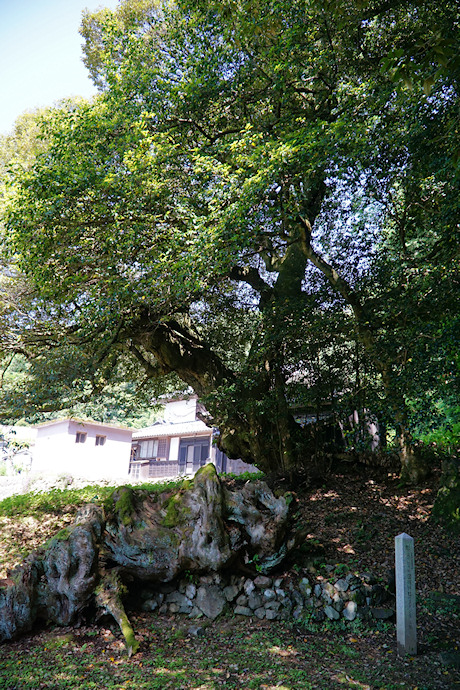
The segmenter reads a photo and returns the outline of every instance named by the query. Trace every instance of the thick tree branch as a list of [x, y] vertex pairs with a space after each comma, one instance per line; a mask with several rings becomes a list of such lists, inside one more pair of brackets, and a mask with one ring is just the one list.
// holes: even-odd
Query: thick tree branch
[[158, 363], [152, 364], [134, 344], [130, 340], [127, 345], [128, 351], [133, 354], [147, 374], [148, 378], [154, 379], [159, 378], [166, 374], [170, 372], [159, 366]]
[[136, 331], [132, 336], [133, 345], [139, 345], [147, 352], [153, 355], [163, 373], [175, 372], [185, 382], [192, 387], [199, 396], [205, 396], [220, 386], [223, 382], [231, 380], [233, 376], [232, 372], [226, 368], [222, 361], [206, 344], [177, 322], [173, 320], [152, 325], [147, 314], [138, 325]]
[[319, 269], [328, 280], [336, 292], [338, 292], [351, 307], [357, 319], [361, 318], [363, 310], [359, 298], [348, 283], [348, 282], [341, 278], [335, 268], [326, 262], [313, 248], [311, 244], [311, 238], [312, 228], [309, 220], [298, 216], [298, 220], [300, 225], [300, 239], [302, 250], [308, 260]]
[[254, 289], [260, 296], [260, 306], [262, 307], [271, 297], [273, 293], [273, 288], [263, 280], [256, 268], [249, 266], [242, 267], [240, 266], [234, 266], [231, 270], [229, 274], [230, 279], [240, 282], [244, 282]]
[[372, 356], [374, 362], [382, 374], [386, 366], [377, 351], [377, 345], [375, 336], [371, 328], [369, 320], [366, 317], [367, 312], [361, 302], [360, 298], [347, 281], [340, 276], [335, 268], [325, 261], [313, 248], [311, 244], [311, 238], [312, 228], [309, 221], [299, 216], [301, 247], [305, 255], [323, 274], [328, 280], [334, 290], [341, 295], [344, 300], [351, 308], [355, 317], [358, 336], [366, 349]]

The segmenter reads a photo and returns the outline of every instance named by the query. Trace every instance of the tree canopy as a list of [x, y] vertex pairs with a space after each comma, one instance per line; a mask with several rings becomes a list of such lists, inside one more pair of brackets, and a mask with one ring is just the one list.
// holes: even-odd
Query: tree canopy
[[[101, 93], [94, 101], [65, 104], [40, 118], [43, 145], [30, 164], [10, 170], [4, 204], [3, 246], [10, 276], [28, 286], [28, 305], [18, 320], [16, 307], [2, 311], [10, 337], [4, 348], [27, 355], [73, 348], [85, 360], [93, 382], [102, 371], [104, 383], [120, 367], [141, 367], [151, 382], [175, 375], [204, 399], [212, 422], [220, 429], [219, 445], [228, 455], [253, 461], [265, 470], [285, 470], [307, 460], [311, 450], [291, 411], [294, 405], [366, 410], [395, 427], [404, 474], [415, 479], [420, 472], [409, 439], [415, 421], [453, 388], [459, 371], [454, 339], [458, 333], [458, 49], [457, 3], [364, 1], [342, 3], [272, 0], [242, 2], [124, 0], [115, 13], [105, 10], [84, 16], [85, 62]], [[68, 377], [77, 388], [85, 377], [78, 365]]]

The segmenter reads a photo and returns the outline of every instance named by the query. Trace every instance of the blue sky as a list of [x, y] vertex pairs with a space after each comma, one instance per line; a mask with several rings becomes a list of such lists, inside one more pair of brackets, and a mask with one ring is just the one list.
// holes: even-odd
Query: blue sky
[[88, 97], [96, 93], [81, 59], [81, 49], [82, 39], [78, 32], [82, 11], [86, 8], [93, 10], [101, 6], [115, 8], [118, 0], [0, 0], [0, 135], [11, 131], [17, 117], [25, 111], [38, 107], [51, 105], [59, 99], [77, 95]]

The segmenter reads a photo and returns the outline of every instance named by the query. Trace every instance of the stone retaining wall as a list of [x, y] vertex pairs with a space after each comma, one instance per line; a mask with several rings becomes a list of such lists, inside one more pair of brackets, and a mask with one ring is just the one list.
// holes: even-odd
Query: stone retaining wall
[[143, 611], [157, 611], [161, 614], [183, 614], [192, 619], [204, 617], [214, 619], [225, 611], [238, 615], [269, 620], [300, 620], [308, 618], [319, 622], [326, 619], [335, 620], [344, 619], [352, 622], [355, 618], [394, 619], [393, 597], [385, 587], [377, 582], [371, 574], [356, 575], [351, 573], [343, 577], [335, 577], [332, 570], [327, 578], [317, 576], [310, 578], [304, 577], [294, 580], [291, 575], [274, 577], [260, 575], [250, 578], [232, 575], [227, 578], [220, 574], [201, 576], [142, 590], [141, 596]]

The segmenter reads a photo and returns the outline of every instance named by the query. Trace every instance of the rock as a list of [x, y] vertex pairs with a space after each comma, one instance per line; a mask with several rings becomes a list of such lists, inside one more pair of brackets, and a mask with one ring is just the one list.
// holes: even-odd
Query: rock
[[161, 584], [159, 588], [159, 593], [163, 595], [167, 595], [175, 591], [175, 587], [174, 584], [170, 583], [165, 583], [167, 584]]
[[262, 598], [259, 594], [255, 593], [252, 593], [248, 598], [248, 607], [254, 610], [261, 607], [262, 605]]
[[345, 605], [343, 599], [341, 599], [339, 595], [335, 595], [333, 599], [333, 603], [332, 605], [339, 613], [343, 611]]
[[255, 610], [255, 614], [257, 618], [262, 619], [264, 619], [266, 615], [266, 611], [264, 607], [260, 607]]
[[314, 588], [314, 596], [317, 598], [321, 597], [322, 593], [322, 588], [320, 584], [316, 584]]
[[389, 570], [388, 569], [387, 574], [386, 581], [388, 590], [391, 594], [395, 594], [396, 590], [396, 588], [395, 569], [393, 568]]
[[272, 585], [272, 578], [262, 575], [258, 575], [254, 580], [254, 585], [259, 589], [266, 589], [271, 587]]
[[331, 583], [327, 582], [323, 585], [323, 592], [326, 592], [329, 596], [331, 598], [335, 595], [336, 591], [334, 587]]
[[303, 606], [303, 598], [301, 594], [296, 590], [292, 590], [291, 596], [293, 603], [294, 604], [298, 606]]
[[345, 578], [349, 584], [350, 586], [355, 585], [359, 585], [361, 584], [361, 580], [355, 575], [353, 573], [349, 573]]
[[376, 581], [375, 576], [371, 573], [362, 573], [361, 576], [362, 581], [370, 585], [375, 585]]
[[255, 585], [253, 580], [249, 579], [247, 579], [244, 584], [244, 587], [243, 587], [245, 594], [249, 596], [249, 595], [253, 593], [255, 589]]
[[202, 585], [209, 585], [214, 584], [214, 579], [212, 575], [201, 575], [199, 579], [199, 583]]
[[223, 590], [224, 595], [227, 601], [227, 602], [231, 602], [237, 597], [240, 590], [239, 586], [233, 585], [227, 585]]
[[278, 614], [276, 610], [272, 609], [268, 609], [267, 611], [266, 609], [266, 619], [269, 620], [275, 620], [278, 618]]
[[363, 620], [365, 620], [369, 619], [370, 615], [370, 607], [366, 605], [367, 606], [362, 606], [358, 607], [357, 614], [357, 618], [359, 618]]
[[234, 610], [234, 614], [238, 615], [249, 616], [253, 615], [253, 611], [247, 607], [237, 605]]
[[263, 593], [263, 597], [264, 601], [269, 601], [275, 599], [276, 599], [276, 594], [274, 590], [272, 589], [265, 589]]
[[179, 608], [185, 607], [190, 609], [192, 605], [192, 601], [187, 597], [183, 594], [177, 591], [166, 596], [166, 602], [171, 605], [172, 603], [177, 604]]
[[192, 600], [196, 595], [197, 588], [195, 584], [191, 583], [186, 584], [185, 592], [185, 596], [190, 600]]
[[281, 605], [282, 604], [278, 601], [273, 600], [273, 601], [266, 602], [264, 606], [266, 610], [273, 610], [277, 611], [280, 609]]
[[155, 611], [158, 607], [159, 605], [157, 601], [153, 599], [148, 599], [143, 602], [142, 606], [142, 610], [146, 612], [151, 612]]
[[195, 619], [203, 617], [203, 613], [197, 606], [193, 606], [189, 614], [188, 615], [189, 618], [191, 618]]
[[243, 606], [247, 606], [248, 602], [248, 598], [246, 595], [242, 594], [238, 596], [236, 600], [237, 605]]
[[331, 606], [327, 606], [324, 608], [324, 612], [327, 617], [332, 620], [336, 620], [339, 619], [340, 615], [337, 610], [336, 610]]
[[396, 615], [393, 609], [379, 608], [370, 608], [370, 612], [373, 617], [378, 620], [387, 620], [392, 618]]
[[190, 626], [187, 630], [187, 634], [190, 635], [198, 637], [204, 636], [205, 632], [205, 630], [203, 626], [193, 625], [194, 626]]
[[354, 602], [359, 606], [364, 604], [366, 600], [366, 598], [364, 594], [360, 589], [356, 589], [350, 593], [350, 600]]
[[334, 586], [337, 591], [342, 592], [346, 592], [349, 588], [350, 584], [349, 583], [346, 579], [339, 579], [335, 584]]
[[302, 578], [299, 582], [298, 586], [300, 591], [300, 592], [304, 598], [306, 598], [310, 597], [312, 589], [311, 588], [309, 580], [306, 578]]
[[371, 595], [371, 601], [374, 606], [379, 606], [388, 600], [388, 593], [381, 584], [376, 584], [372, 586]]
[[298, 620], [302, 617], [303, 611], [303, 606], [296, 606], [293, 611], [292, 614], [292, 618], [293, 616], [294, 620]]
[[343, 617], [347, 620], [352, 621], [356, 619], [358, 606], [355, 601], [349, 601], [345, 607], [342, 612]]
[[427, 595], [429, 599], [436, 603], [442, 607], [446, 607], [452, 609], [456, 612], [460, 613], [460, 595], [448, 594], [442, 592], [432, 591]]
[[195, 605], [209, 618], [213, 620], [222, 612], [226, 604], [226, 600], [222, 592], [219, 587], [215, 585], [212, 585], [208, 587], [202, 586], [198, 588], [195, 600]]

